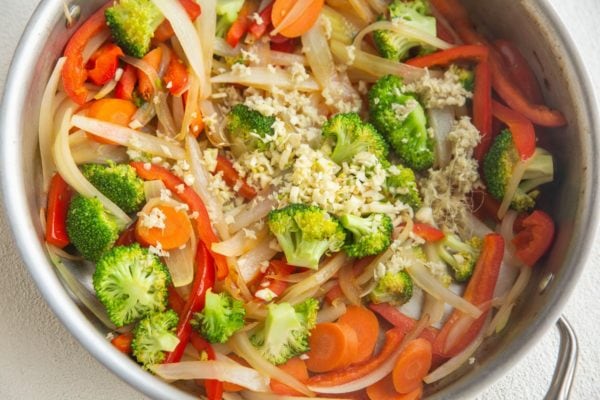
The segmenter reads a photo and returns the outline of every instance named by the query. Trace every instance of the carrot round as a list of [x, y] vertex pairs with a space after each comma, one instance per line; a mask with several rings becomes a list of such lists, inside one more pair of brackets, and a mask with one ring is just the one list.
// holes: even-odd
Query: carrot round
[[417, 389], [405, 394], [398, 393], [395, 389], [391, 375], [388, 376], [372, 385], [366, 388], [367, 397], [371, 400], [416, 400], [421, 398], [423, 390], [423, 385], [421, 384]]
[[379, 333], [379, 323], [377, 318], [374, 313], [365, 307], [355, 306], [349, 306], [345, 314], [340, 317], [338, 322], [349, 326], [355, 331], [359, 345], [358, 349], [353, 358], [353, 363], [359, 363], [365, 361], [371, 357], [377, 341]]
[[[135, 104], [128, 100], [109, 98], [94, 101], [87, 109], [87, 113], [88, 117], [123, 126], [128, 126], [133, 116], [137, 110]], [[114, 142], [88, 133], [87, 136], [91, 139], [98, 142], [108, 144], [115, 144]]]
[[[153, 94], [154, 90], [152, 82], [144, 72], [138, 69], [138, 91], [145, 100], [149, 100]], [[149, 64], [153, 69], [158, 71], [163, 55], [163, 51], [161, 47], [156, 47], [145, 55], [142, 60]]]
[[419, 338], [409, 342], [404, 350], [400, 355], [395, 364], [392, 374], [393, 385], [398, 393], [409, 393], [419, 388], [422, 384], [422, 380], [427, 374], [431, 366], [432, 356], [432, 348], [431, 344], [427, 339]]
[[154, 207], [148, 213], [155, 209], [160, 210], [164, 216], [164, 228], [160, 227], [149, 227], [142, 223], [136, 224], [136, 237], [138, 241], [144, 245], [149, 245], [156, 246], [159, 242], [163, 250], [169, 250], [177, 248], [187, 243], [192, 233], [192, 226], [190, 220], [185, 211], [177, 210], [171, 206], [162, 204]]
[[[324, 4], [324, 0], [312, 0], [300, 17], [279, 31], [284, 36], [290, 38], [298, 37], [307, 32], [315, 23], [319, 16]], [[296, 0], [276, 0], [273, 6], [271, 17], [273, 26], [277, 28], [298, 1]]]
[[[292, 358], [284, 364], [279, 366], [280, 369], [296, 378], [298, 380], [303, 383], [307, 382], [309, 378], [307, 367], [305, 362], [299, 358]], [[302, 396], [302, 394], [286, 385], [276, 380], [271, 380], [270, 385], [271, 390], [276, 394], [294, 396]]]
[[322, 323], [317, 325], [312, 332], [309, 340], [310, 350], [308, 353], [307, 368], [313, 372], [324, 372], [331, 371], [349, 366], [352, 363], [354, 355], [358, 348], [358, 341], [355, 331], [350, 327], [344, 324], [336, 323]]

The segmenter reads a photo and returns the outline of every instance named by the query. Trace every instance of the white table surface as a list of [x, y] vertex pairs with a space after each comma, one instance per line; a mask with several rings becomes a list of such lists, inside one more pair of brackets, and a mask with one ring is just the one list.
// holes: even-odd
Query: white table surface
[[[63, 327], [47, 306], [34, 285], [15, 248], [3, 212], [0, 212], [0, 399], [7, 400], [34, 399], [115, 399], [144, 399], [142, 395], [120, 380], [89, 355]], [[600, 399], [600, 356], [598, 334], [600, 326], [600, 297], [597, 288], [600, 278], [600, 249], [596, 249], [590, 260], [577, 288], [564, 312], [575, 327], [581, 348], [579, 364], [572, 394], [573, 399]], [[517, 366], [479, 396], [479, 400], [506, 399], [542, 399], [550, 382], [558, 346], [558, 334], [552, 329], [526, 356]], [[596, 90], [600, 94], [600, 0], [580, 0], [576, 1], [550, 0], [566, 23], [592, 73]], [[29, 17], [39, 0], [1, 0], [0, 25], [0, 91], [3, 87], [11, 56]]]

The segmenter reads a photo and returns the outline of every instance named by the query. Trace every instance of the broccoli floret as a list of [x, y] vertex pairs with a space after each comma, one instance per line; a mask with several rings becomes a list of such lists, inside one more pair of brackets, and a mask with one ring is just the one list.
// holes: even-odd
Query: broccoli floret
[[72, 198], [67, 212], [66, 225], [67, 233], [71, 242], [84, 258], [93, 261], [98, 260], [103, 253], [110, 249], [118, 238], [119, 228], [114, 218], [106, 212], [101, 202], [96, 198], [88, 198], [80, 195], [76, 195]]
[[138, 322], [133, 332], [134, 335], [131, 345], [133, 356], [146, 368], [151, 365], [163, 363], [166, 355], [165, 352], [173, 351], [179, 343], [179, 339], [175, 333], [179, 319], [177, 314], [172, 309], [165, 312], [155, 312], [150, 314]]
[[226, 34], [229, 28], [237, 18], [238, 14], [244, 3], [244, 0], [217, 0], [216, 4], [217, 22], [216, 31], [216, 35], [223, 38]]
[[126, 213], [133, 213], [139, 211], [145, 202], [144, 183], [137, 175], [134, 168], [127, 164], [116, 164], [112, 163], [107, 165], [95, 164], [87, 164], [82, 166], [82, 173], [98, 190], [112, 201]]
[[139, 58], [143, 57], [150, 50], [150, 43], [155, 31], [165, 18], [160, 11], [151, 0], [120, 0], [118, 3], [106, 9], [105, 12], [106, 23], [110, 29], [113, 39], [123, 50], [127, 54]]
[[386, 272], [385, 275], [378, 280], [375, 287], [369, 296], [371, 301], [372, 302], [377, 304], [386, 302], [398, 306], [406, 303], [411, 299], [413, 291], [413, 280], [407, 272], [403, 271], [397, 272]]
[[[500, 201], [504, 198], [506, 190], [511, 179], [515, 165], [519, 162], [520, 157], [515, 147], [511, 132], [505, 128], [496, 138], [484, 159], [483, 172], [489, 193], [495, 198]], [[523, 178], [511, 202], [511, 207], [517, 211], [522, 212], [532, 209], [539, 194], [538, 186], [552, 181], [554, 173], [552, 154], [540, 148], [536, 148], [534, 155], [528, 162]]]
[[[389, 17], [391, 21], [399, 21], [413, 28], [428, 34], [434, 37], [437, 35], [436, 20], [434, 17], [429, 15], [429, 8], [425, 0], [411, 0], [407, 1], [395, 0], [388, 5]], [[431, 48], [427, 46], [422, 46], [423, 44], [418, 38], [388, 30], [378, 30], [373, 33], [374, 42], [380, 54], [386, 58], [400, 61], [404, 60], [410, 56], [409, 50], [421, 46], [420, 54], [431, 52]]]
[[393, 224], [391, 218], [385, 214], [375, 213], [366, 217], [362, 217], [351, 215], [344, 215], [340, 218], [340, 222], [344, 228], [352, 233], [352, 240], [344, 245], [344, 249], [350, 257], [360, 258], [381, 253], [388, 248], [392, 240]]
[[244, 325], [245, 310], [243, 302], [233, 298], [228, 292], [214, 293], [209, 289], [206, 294], [205, 299], [205, 305], [203, 311], [194, 314], [191, 324], [202, 336], [212, 343], [225, 343], [237, 330], [241, 329]]
[[276, 304], [272, 303], [267, 306], [268, 311], [267, 316], [263, 325], [259, 326], [257, 331], [251, 336], [250, 340], [264, 358], [273, 364], [278, 365], [283, 364], [292, 358], [309, 350], [309, 342], [310, 330], [314, 328], [316, 324], [316, 318], [319, 307], [317, 300], [310, 298], [295, 307], [287, 303]]
[[464, 68], [458, 66], [454, 64], [450, 66], [450, 70], [458, 77], [459, 81], [465, 90], [470, 91], [468, 92], [473, 92], [474, 88], [475, 76], [474, 72], [468, 69]]
[[371, 89], [369, 93], [369, 104], [370, 120], [377, 129], [391, 145], [393, 149], [406, 165], [414, 170], [419, 171], [430, 168], [434, 161], [434, 142], [427, 129], [427, 119], [423, 108], [414, 95], [407, 93], [403, 93], [403, 83], [401, 78], [393, 75], [388, 75], [379, 79]]
[[167, 303], [168, 295], [167, 288], [171, 281], [169, 271], [159, 258], [137, 244], [127, 246], [119, 246], [112, 249], [103, 255], [96, 264], [96, 268], [93, 278], [93, 285], [98, 298], [105, 305], [109, 317], [116, 326], [122, 326], [136, 321], [154, 311], [164, 311]]
[[275, 123], [275, 118], [262, 115], [259, 111], [254, 110], [243, 104], [236, 104], [227, 115], [225, 128], [229, 136], [233, 152], [238, 155], [248, 151], [258, 150], [263, 151], [268, 148], [268, 143], [263, 139], [274, 134], [272, 125]]
[[338, 220], [319, 207], [300, 204], [291, 204], [282, 209], [271, 211], [268, 216], [268, 223], [270, 230], [276, 237], [285, 254], [288, 264], [313, 269], [317, 269], [322, 255], [328, 251], [335, 252], [340, 250], [344, 243], [346, 236], [345, 232]]
[[323, 125], [322, 131], [324, 138], [332, 138], [335, 142], [335, 146], [330, 158], [338, 164], [351, 161], [354, 156], [361, 152], [369, 152], [375, 155], [384, 166], [388, 166], [388, 146], [386, 141], [372, 125], [368, 123], [364, 123], [357, 113], [348, 113], [344, 114], [337, 114]]
[[421, 208], [422, 204], [422, 199], [418, 188], [414, 171], [410, 168], [399, 165], [394, 165], [388, 169], [388, 176], [386, 180], [386, 189], [389, 195], [395, 200], [399, 200], [405, 204], [409, 205], [415, 211]]
[[481, 238], [475, 236], [464, 243], [457, 235], [450, 233], [446, 233], [445, 238], [436, 243], [437, 252], [441, 259], [449, 265], [453, 272], [454, 279], [458, 282], [465, 282], [470, 279], [479, 256], [482, 243]]

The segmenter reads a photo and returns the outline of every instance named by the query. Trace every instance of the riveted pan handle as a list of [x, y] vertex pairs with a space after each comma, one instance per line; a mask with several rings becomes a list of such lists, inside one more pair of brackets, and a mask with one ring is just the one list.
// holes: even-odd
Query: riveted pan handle
[[560, 345], [557, 363], [554, 373], [551, 385], [544, 399], [547, 400], [567, 400], [569, 397], [576, 369], [578, 357], [578, 342], [574, 331], [572, 327], [565, 317], [561, 315], [556, 325], [560, 334]]

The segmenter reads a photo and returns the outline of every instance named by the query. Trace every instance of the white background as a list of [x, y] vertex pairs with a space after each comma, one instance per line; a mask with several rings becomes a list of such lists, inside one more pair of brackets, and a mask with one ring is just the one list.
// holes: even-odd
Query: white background
[[[17, 253], [2, 210], [0, 213], [0, 400], [31, 399], [127, 399], [131, 400], [145, 398], [112, 374], [86, 352], [63, 327], [45, 304], [30, 278]], [[600, 355], [598, 333], [600, 326], [600, 268], [600, 250], [596, 250], [591, 258], [576, 290], [564, 312], [573, 324], [578, 335], [581, 348], [579, 365], [572, 395], [573, 399], [600, 399]], [[478, 399], [542, 399], [550, 381], [558, 347], [558, 335], [552, 329], [518, 365], [499, 381], [482, 393]], [[600, 0], [550, 0], [565, 22], [591, 72], [595, 88], [600, 90]], [[0, 90], [2, 89], [12, 54], [29, 17], [39, 0], [0, 0]]]

